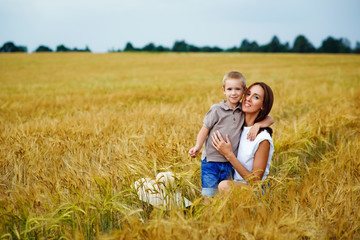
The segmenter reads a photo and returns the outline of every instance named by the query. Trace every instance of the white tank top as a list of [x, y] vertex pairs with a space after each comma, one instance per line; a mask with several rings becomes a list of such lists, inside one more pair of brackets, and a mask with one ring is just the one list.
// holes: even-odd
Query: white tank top
[[[268, 175], [272, 156], [274, 152], [274, 147], [272, 139], [269, 133], [265, 130], [259, 133], [254, 141], [247, 140], [247, 135], [251, 127], [244, 127], [241, 136], [238, 150], [237, 159], [247, 170], [251, 172], [253, 167], [254, 156], [258, 148], [260, 143], [265, 140], [269, 141], [270, 147], [269, 155], [265, 171], [262, 180], [266, 180]], [[247, 184], [246, 182], [236, 170], [235, 171], [234, 180], [240, 182]]]

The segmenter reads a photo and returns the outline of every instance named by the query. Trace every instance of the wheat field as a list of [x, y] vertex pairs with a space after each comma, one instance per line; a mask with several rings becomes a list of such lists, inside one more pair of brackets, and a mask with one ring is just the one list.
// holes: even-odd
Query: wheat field
[[[0, 239], [360, 239], [360, 55], [268, 54], [185, 54], [115, 53], [101, 54], [80, 53], [0, 54]], [[204, 205], [201, 196], [200, 157], [192, 159], [186, 154], [194, 143], [204, 117], [211, 105], [222, 100], [221, 84], [222, 76], [233, 69], [246, 75], [248, 85], [256, 81], [264, 81], [273, 88], [275, 99], [274, 106], [270, 114], [275, 120], [273, 137], [275, 148], [269, 180], [270, 188], [264, 195], [256, 194], [256, 189], [235, 189], [229, 194], [215, 197], [209, 205]], [[153, 178], [161, 171], [173, 171], [176, 175], [176, 187], [194, 204], [189, 208], [155, 208], [139, 200], [133, 186], [134, 181], [143, 177]]]

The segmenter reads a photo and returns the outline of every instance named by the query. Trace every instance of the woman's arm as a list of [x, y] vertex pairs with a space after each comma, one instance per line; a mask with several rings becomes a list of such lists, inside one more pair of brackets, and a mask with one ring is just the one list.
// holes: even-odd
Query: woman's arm
[[268, 159], [270, 150], [270, 145], [269, 141], [265, 140], [261, 142], [260, 143], [256, 152], [255, 153], [253, 165], [252, 173], [254, 177], [254, 181], [261, 180], [265, 171], [267, 164]]
[[270, 143], [267, 141], [262, 141], [259, 146], [255, 154], [254, 159], [253, 168], [251, 172], [246, 169], [238, 160], [234, 154], [232, 150], [231, 143], [227, 135], [225, 142], [218, 130], [212, 137], [212, 143], [215, 149], [220, 153], [231, 163], [234, 168], [241, 176], [244, 180], [249, 181], [256, 181], [261, 180], [266, 168], [268, 158], [270, 149]]

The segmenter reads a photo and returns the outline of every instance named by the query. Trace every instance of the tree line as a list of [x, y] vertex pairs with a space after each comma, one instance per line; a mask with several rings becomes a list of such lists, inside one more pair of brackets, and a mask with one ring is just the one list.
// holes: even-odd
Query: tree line
[[[43, 45], [41, 45], [33, 52], [91, 52], [91, 51], [87, 45], [85, 49], [84, 49], [72, 48], [74, 49], [69, 48], [64, 45], [58, 45], [55, 51], [48, 47]], [[17, 46], [12, 42], [6, 42], [0, 49], [0, 53], [11, 52], [28, 52], [26, 46]]]
[[[126, 43], [125, 49], [109, 50], [109, 52], [255, 52], [284, 53], [288, 52], [299, 53], [360, 53], [360, 42], [356, 42], [355, 48], [351, 49], [350, 41], [345, 38], [336, 39], [330, 36], [324, 40], [319, 48], [315, 48], [311, 42], [303, 35], [297, 35], [291, 48], [289, 42], [281, 43], [278, 37], [274, 36], [268, 44], [260, 45], [255, 41], [250, 42], [249, 40], [244, 39], [239, 46], [235, 46], [227, 49], [223, 49], [217, 46], [213, 47], [207, 46], [199, 47], [188, 43], [183, 40], [175, 42], [172, 48], [165, 47], [161, 45], [157, 46], [152, 43], [150, 43], [141, 48], [135, 48], [131, 42]], [[57, 46], [56, 50], [53, 50], [47, 46], [41, 45], [33, 52], [91, 52], [90, 48], [80, 49], [76, 48], [72, 49], [62, 45]], [[17, 46], [12, 42], [7, 42], [0, 48], [0, 52], [27, 52], [27, 47], [23, 46]]]

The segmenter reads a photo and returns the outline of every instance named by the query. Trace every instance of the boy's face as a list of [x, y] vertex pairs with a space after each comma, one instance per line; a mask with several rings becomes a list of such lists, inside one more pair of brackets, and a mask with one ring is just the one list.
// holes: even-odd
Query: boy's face
[[229, 103], [233, 104], [237, 104], [242, 98], [245, 90], [242, 81], [237, 79], [227, 79], [225, 82], [225, 86], [222, 88], [224, 93], [224, 94], [229, 102]]

